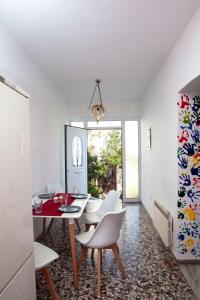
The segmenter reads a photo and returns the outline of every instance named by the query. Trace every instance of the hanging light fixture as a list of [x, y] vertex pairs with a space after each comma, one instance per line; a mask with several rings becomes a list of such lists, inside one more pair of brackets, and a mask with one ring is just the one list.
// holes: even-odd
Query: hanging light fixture
[[[103, 106], [101, 97], [100, 84], [101, 80], [97, 79], [96, 82], [96, 83], [92, 97], [90, 102], [89, 109], [90, 109], [92, 114], [96, 120], [97, 122], [98, 123], [100, 119], [104, 116], [105, 110]], [[97, 89], [98, 89], [99, 99], [99, 105], [98, 102], [97, 103], [92, 105], [93, 100]]]

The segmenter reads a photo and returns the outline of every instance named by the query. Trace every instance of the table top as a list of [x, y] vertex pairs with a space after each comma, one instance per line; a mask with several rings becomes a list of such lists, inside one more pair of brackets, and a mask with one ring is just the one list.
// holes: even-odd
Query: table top
[[[82, 209], [78, 212], [74, 213], [60, 213], [62, 214], [58, 216], [52, 215], [43, 215], [42, 213], [37, 215], [37, 214], [32, 215], [34, 219], [35, 218], [57, 218], [72, 219], [76, 219], [80, 218], [87, 204], [89, 197], [85, 199], [75, 199], [72, 204], [73, 205], [82, 207], [80, 208]], [[48, 200], [43, 200], [43, 203], [47, 202], [49, 200], [47, 199]], [[51, 199], [50, 201], [52, 201]]]

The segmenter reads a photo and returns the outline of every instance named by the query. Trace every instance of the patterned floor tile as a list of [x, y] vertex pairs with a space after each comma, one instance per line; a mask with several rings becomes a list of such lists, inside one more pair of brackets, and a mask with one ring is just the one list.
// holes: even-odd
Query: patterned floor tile
[[[114, 260], [110, 250], [106, 250], [103, 256], [102, 295], [101, 299], [130, 300], [192, 300], [196, 299], [193, 293], [175, 260], [172, 254], [166, 249], [155, 230], [148, 215], [141, 204], [128, 204], [125, 218], [119, 242], [120, 254], [128, 276], [127, 280], [121, 280], [120, 273]], [[62, 224], [61, 220], [57, 220], [53, 226], [51, 231], [51, 235], [46, 238], [46, 241], [40, 239], [38, 240], [56, 251], [60, 256], [58, 260], [54, 262], [49, 266], [60, 300], [76, 299], [83, 300], [98, 299], [96, 295], [96, 273], [97, 255], [96, 251], [93, 261], [89, 254], [87, 260], [81, 267], [79, 274], [79, 290], [75, 290], [73, 286], [73, 279], [71, 266], [70, 247], [69, 240], [63, 236]], [[39, 276], [40, 288], [37, 289], [37, 300], [46, 300], [51, 299], [42, 275]], [[78, 256], [80, 252], [80, 246], [78, 246]], [[84, 231], [84, 225], [82, 222], [81, 226]]]

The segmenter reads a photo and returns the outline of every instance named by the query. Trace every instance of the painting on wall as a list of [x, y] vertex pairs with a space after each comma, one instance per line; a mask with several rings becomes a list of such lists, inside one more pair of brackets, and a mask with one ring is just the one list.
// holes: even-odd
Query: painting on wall
[[149, 126], [147, 129], [147, 149], [150, 150], [151, 150], [152, 137], [151, 136], [151, 129]]
[[200, 96], [196, 95], [181, 95], [178, 104], [178, 149], [177, 153], [178, 161], [178, 199], [177, 203], [178, 209], [178, 252], [184, 256], [183, 259], [200, 258]]

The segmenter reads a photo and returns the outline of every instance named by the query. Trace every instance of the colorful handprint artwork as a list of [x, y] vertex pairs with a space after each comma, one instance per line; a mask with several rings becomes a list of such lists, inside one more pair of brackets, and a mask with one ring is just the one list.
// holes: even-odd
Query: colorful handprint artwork
[[179, 123], [178, 128], [178, 147], [177, 151], [178, 165], [178, 177], [179, 175], [177, 195], [178, 196], [177, 205], [178, 233], [177, 235], [178, 245], [178, 252], [188, 258], [200, 258], [200, 126], [200, 97], [196, 96], [182, 95], [178, 102], [179, 111], [178, 116]]

